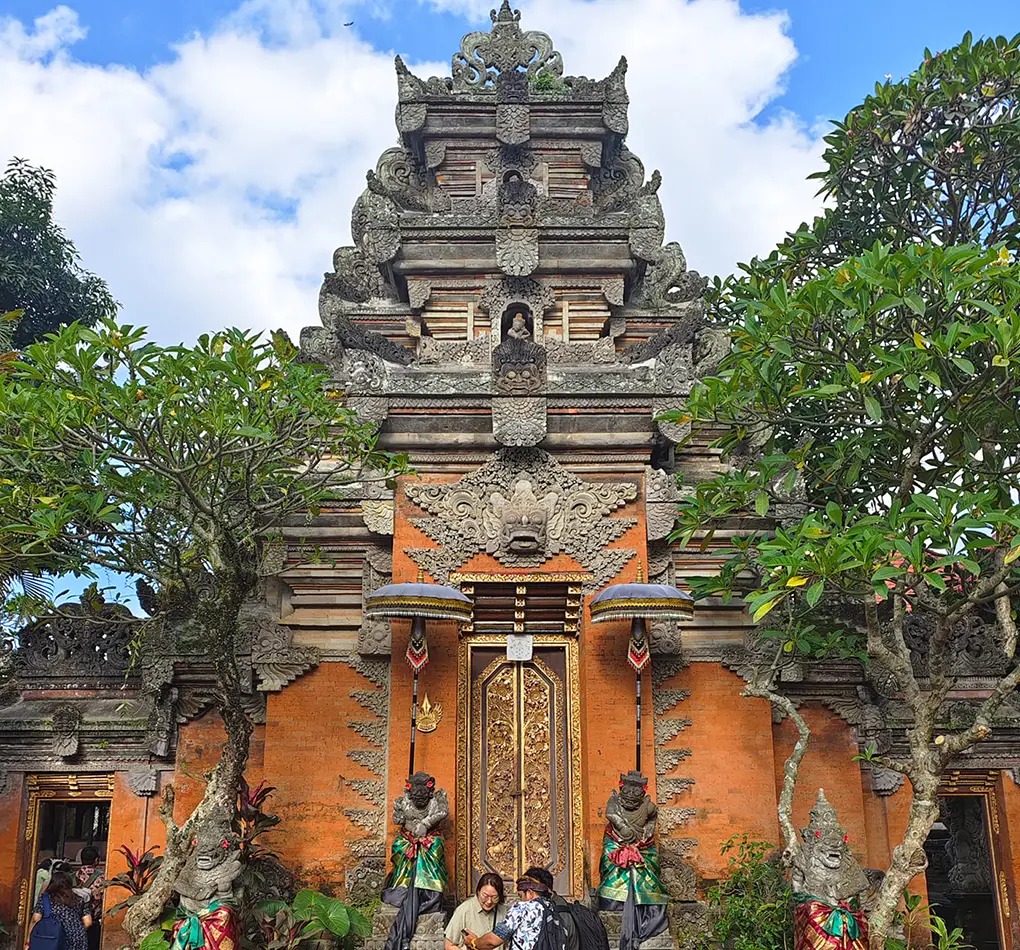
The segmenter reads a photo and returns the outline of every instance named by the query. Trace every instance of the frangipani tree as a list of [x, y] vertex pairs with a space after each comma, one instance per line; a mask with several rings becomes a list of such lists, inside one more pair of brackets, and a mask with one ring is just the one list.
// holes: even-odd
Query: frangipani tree
[[[880, 245], [791, 288], [781, 279], [765, 294], [751, 284], [736, 285], [732, 296], [733, 348], [717, 372], [694, 389], [684, 416], [696, 424], [724, 425], [728, 470], [696, 488], [681, 505], [681, 535], [685, 542], [721, 526], [742, 525], [721, 575], [697, 582], [698, 594], [742, 592], [773, 653], [747, 691], [773, 700], [795, 720], [802, 735], [788, 764], [780, 811], [784, 835], [793, 842], [792, 791], [809, 732], [801, 715], [776, 685], [776, 672], [789, 655], [861, 657], [868, 675], [884, 689], [891, 680], [913, 717], [901, 755], [869, 751], [877, 763], [908, 776], [913, 791], [909, 819], [871, 915], [873, 946], [883, 947], [902, 889], [924, 864], [923, 843], [938, 815], [937, 794], [941, 775], [956, 756], [992, 733], [998, 708], [1020, 682], [1016, 616], [1020, 579], [1020, 267], [1005, 249], [919, 245], [895, 251]], [[956, 728], [945, 728], [957, 632], [972, 621], [1008, 659], [1008, 670], [975, 706], [972, 722]], [[925, 630], [923, 664], [912, 653], [906, 629], [908, 622]]]
[[88, 573], [100, 567], [144, 580], [154, 591], [145, 601], [188, 623], [214, 667], [227, 742], [198, 807], [180, 828], [172, 821], [172, 788], [165, 795], [162, 812], [167, 828], [166, 854], [150, 889], [130, 908], [125, 925], [136, 941], [152, 929], [190, 848], [192, 828], [217, 809], [229, 820], [248, 753], [251, 724], [243, 709], [234, 651], [241, 607], [255, 593], [264, 572], [263, 551], [276, 526], [316, 514], [320, 505], [368, 470], [385, 473], [401, 468], [402, 461], [378, 454], [372, 430], [358, 423], [318, 368], [303, 364], [283, 333], [267, 339], [247, 331], [229, 330], [201, 337], [195, 346], [162, 347], [146, 339], [145, 330], [103, 321], [94, 331], [75, 323], [26, 348], [0, 384], [0, 548], [46, 568]]

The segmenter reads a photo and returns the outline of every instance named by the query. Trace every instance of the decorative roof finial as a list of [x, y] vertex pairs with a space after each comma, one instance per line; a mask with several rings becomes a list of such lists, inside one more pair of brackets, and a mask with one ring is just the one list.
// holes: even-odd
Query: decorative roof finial
[[516, 23], [520, 22], [521, 14], [519, 10], [512, 10], [509, 0], [503, 0], [503, 1], [498, 13], [495, 9], [490, 10], [490, 18], [493, 24]]

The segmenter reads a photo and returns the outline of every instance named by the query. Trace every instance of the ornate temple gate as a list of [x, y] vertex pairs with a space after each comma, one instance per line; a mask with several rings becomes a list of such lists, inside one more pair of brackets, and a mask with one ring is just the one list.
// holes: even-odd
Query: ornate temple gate
[[[461, 640], [460, 677], [461, 682], [459, 813], [468, 819], [458, 823], [458, 891], [469, 892], [481, 874], [492, 870], [511, 883], [531, 865], [549, 868], [561, 893], [580, 895], [583, 883], [580, 730], [576, 628], [580, 597], [580, 583], [564, 583], [562, 576], [552, 575], [513, 584], [473, 584], [476, 601], [475, 622]], [[532, 658], [516, 661], [507, 657], [507, 634], [516, 631], [531, 638]]]

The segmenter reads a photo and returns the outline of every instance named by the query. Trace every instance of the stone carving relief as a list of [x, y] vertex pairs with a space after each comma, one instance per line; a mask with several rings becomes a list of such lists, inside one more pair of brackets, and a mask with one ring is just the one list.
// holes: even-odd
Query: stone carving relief
[[380, 158], [375, 171], [367, 172], [367, 183], [370, 191], [390, 200], [400, 209], [414, 211], [446, 211], [450, 209], [450, 199], [441, 189], [432, 187], [427, 169], [419, 165], [414, 153], [402, 147], [395, 147], [385, 151]]
[[560, 78], [563, 69], [562, 58], [554, 49], [551, 38], [547, 34], [537, 31], [522, 31], [519, 24], [520, 13], [511, 9], [508, 0], [504, 0], [499, 10], [490, 12], [492, 27], [489, 33], [479, 31], [469, 33], [462, 39], [460, 52], [454, 55], [452, 64], [453, 88], [460, 91], [483, 90], [494, 85], [500, 73], [524, 70], [529, 78], [544, 72]]
[[540, 393], [544, 390], [546, 381], [546, 353], [544, 348], [529, 340], [510, 337], [492, 350], [493, 386], [496, 392], [506, 396], [525, 397]]
[[489, 150], [484, 157], [485, 164], [500, 182], [507, 171], [518, 171], [524, 181], [528, 181], [538, 164], [537, 160], [529, 146], [525, 145], [510, 145], [504, 144], [499, 147]]
[[663, 540], [668, 537], [676, 521], [676, 509], [679, 497], [675, 475], [646, 465], [645, 470], [645, 496], [647, 527], [647, 536], [649, 541]]
[[373, 299], [394, 300], [396, 295], [383, 278], [377, 266], [366, 258], [361, 249], [354, 247], [340, 247], [334, 252], [333, 259], [334, 272], [325, 274], [321, 294], [335, 296], [340, 300], [358, 303], [363, 303]]
[[542, 338], [542, 314], [555, 304], [555, 296], [550, 287], [535, 278], [507, 276], [499, 280], [488, 281], [479, 301], [479, 308], [489, 314], [493, 331], [498, 337], [500, 330], [500, 320], [512, 303], [524, 304], [533, 316], [534, 324], [532, 339], [537, 340]]
[[502, 143], [509, 145], [521, 145], [530, 139], [530, 110], [528, 104], [528, 74], [514, 71], [500, 73], [496, 78], [495, 87], [497, 104], [496, 111], [496, 138]]
[[547, 432], [547, 400], [541, 397], [513, 397], [511, 398], [493, 398], [492, 403], [492, 416], [493, 436], [500, 444], [509, 447], [522, 447], [538, 445], [545, 437]]
[[239, 619], [240, 627], [249, 629], [252, 663], [259, 679], [258, 688], [264, 692], [276, 692], [318, 663], [319, 659], [317, 651], [303, 647], [295, 647], [292, 642], [293, 638], [290, 628], [279, 621], [277, 611], [260, 599], [252, 599], [242, 607]]
[[[392, 576], [392, 553], [384, 548], [374, 546], [366, 549], [363, 563], [362, 582], [362, 603], [377, 589], [391, 582]], [[382, 618], [363, 617], [358, 634], [357, 650], [360, 655], [389, 657], [391, 650], [391, 620]]]
[[502, 272], [510, 276], [524, 277], [529, 275], [537, 269], [539, 262], [539, 232], [537, 228], [516, 228], [499, 228], [495, 234], [495, 251], [497, 264]]
[[18, 649], [13, 652], [15, 672], [20, 680], [71, 681], [86, 683], [98, 680], [122, 680], [132, 664], [132, 644], [138, 633], [136, 625], [128, 622], [131, 613], [119, 605], [103, 603], [97, 607], [75, 604], [61, 605], [60, 615], [37, 622], [20, 632]]
[[638, 495], [634, 483], [587, 483], [566, 471], [549, 454], [538, 449], [500, 449], [487, 464], [452, 484], [409, 484], [406, 489], [409, 499], [428, 513], [426, 517], [412, 517], [410, 522], [442, 547], [407, 550], [412, 559], [441, 582], [473, 555], [484, 550], [509, 567], [537, 567], [557, 553], [566, 553], [596, 575], [594, 585], [599, 588], [615, 576], [634, 553], [631, 549], [606, 550], [606, 546], [635, 524], [635, 519], [610, 517], [613, 512]]
[[159, 784], [159, 772], [153, 768], [141, 768], [130, 770], [127, 775], [127, 781], [129, 786], [138, 797], [150, 797], [157, 792]]
[[70, 704], [63, 704], [54, 709], [52, 717], [52, 753], [56, 756], [66, 759], [74, 756], [78, 753], [80, 744], [79, 735], [82, 719], [82, 714], [78, 707]]

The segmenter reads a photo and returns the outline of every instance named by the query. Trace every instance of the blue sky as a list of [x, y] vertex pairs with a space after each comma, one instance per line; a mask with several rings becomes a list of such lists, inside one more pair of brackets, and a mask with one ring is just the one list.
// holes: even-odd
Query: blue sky
[[[487, 0], [158, 0], [0, 0], [0, 161], [14, 154], [56, 170], [58, 186], [55, 214], [74, 240], [87, 267], [105, 278], [121, 304], [123, 320], [147, 325], [161, 342], [186, 341], [217, 326], [283, 327], [296, 337], [301, 327], [317, 322], [316, 294], [335, 247], [349, 242], [349, 211], [381, 151], [395, 143], [393, 54], [399, 51], [420, 74], [446, 73], [463, 32], [488, 26]], [[979, 4], [945, 0], [792, 0], [786, 3], [726, 0], [521, 0], [523, 27], [548, 31], [563, 55], [567, 74], [607, 75], [623, 52], [629, 57], [630, 148], [662, 174], [668, 238], [682, 242], [690, 266], [708, 274], [728, 273], [740, 261], [762, 253], [821, 207], [807, 175], [819, 167], [825, 118], [840, 117], [887, 75], [902, 76], [918, 63], [926, 46], [934, 50], [955, 44], [968, 28], [977, 35], [1020, 32], [1020, 0], [987, 0]]]
[[[782, 3], [742, 0], [740, 7], [750, 13], [784, 10], [789, 16], [789, 31], [800, 55], [789, 76], [787, 92], [768, 109], [786, 108], [809, 120], [816, 117], [840, 117], [888, 73], [898, 78], [917, 64], [926, 45], [933, 51], [956, 43], [967, 29], [978, 35], [1020, 33], [1020, 2], [1016, 0], [987, 0], [981, 3], [962, 3], [957, 0], [792, 0]], [[166, 59], [170, 47], [194, 34], [205, 34], [239, 5], [226, 0], [79, 0], [69, 3], [90, 32], [75, 50], [79, 57], [98, 64], [121, 63], [145, 69]], [[378, 49], [398, 52], [416, 60], [445, 59], [463, 33], [481, 20], [409, 0], [388, 6], [355, 8], [350, 14], [351, 30]], [[26, 21], [44, 14], [55, 6], [47, 0], [8, 0], [0, 5], [1, 13]]]

